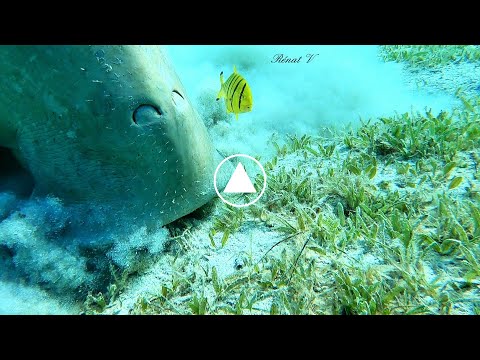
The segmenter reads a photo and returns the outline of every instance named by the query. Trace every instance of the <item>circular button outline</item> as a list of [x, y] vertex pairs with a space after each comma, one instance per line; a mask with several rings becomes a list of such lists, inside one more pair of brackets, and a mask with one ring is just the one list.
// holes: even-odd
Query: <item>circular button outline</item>
[[[263, 167], [260, 162], [251, 156], [244, 154], [235, 154], [229, 156], [221, 161], [217, 167], [214, 174], [214, 187], [217, 194], [222, 200], [222, 201], [231, 206], [239, 208], [249, 206], [253, 204], [259, 200], [264, 193], [266, 189], [266, 185], [267, 177], [266, 173]], [[264, 179], [264, 182], [262, 190], [256, 199], [255, 199], [249, 203], [241, 205], [235, 204], [228, 201], [222, 196], [218, 190], [216, 183], [217, 175], [218, 171], [223, 164], [234, 157], [242, 157], [247, 158], [254, 161], [258, 165], [262, 171]]]

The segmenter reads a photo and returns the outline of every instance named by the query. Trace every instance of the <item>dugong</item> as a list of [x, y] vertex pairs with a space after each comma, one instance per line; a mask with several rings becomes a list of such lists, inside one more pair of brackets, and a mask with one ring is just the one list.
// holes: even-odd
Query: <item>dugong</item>
[[[130, 211], [134, 218], [143, 216], [165, 225], [197, 209], [214, 197], [213, 176], [215, 169], [223, 158], [215, 149], [203, 122], [193, 107], [169, 59], [165, 49], [160, 46], [79, 46], [0, 46], [0, 147], [8, 148], [13, 155], [32, 176], [34, 181], [34, 195], [53, 194], [67, 203], [105, 203]], [[228, 180], [225, 176], [219, 176], [219, 186], [224, 186]]]

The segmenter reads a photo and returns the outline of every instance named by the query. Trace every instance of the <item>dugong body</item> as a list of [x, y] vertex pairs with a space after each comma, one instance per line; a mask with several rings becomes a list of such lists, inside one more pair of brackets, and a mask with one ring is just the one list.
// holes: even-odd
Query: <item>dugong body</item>
[[[32, 175], [35, 183], [34, 195], [53, 194], [68, 203], [99, 202], [111, 204], [132, 212], [135, 216], [144, 216], [166, 224], [191, 212], [215, 197], [213, 174], [222, 157], [213, 147], [206, 128], [191, 104], [180, 81], [168, 59], [165, 50], [159, 46], [0, 46], [0, 146], [11, 149], [12, 153]], [[228, 179], [221, 178], [220, 183], [225, 184]]]

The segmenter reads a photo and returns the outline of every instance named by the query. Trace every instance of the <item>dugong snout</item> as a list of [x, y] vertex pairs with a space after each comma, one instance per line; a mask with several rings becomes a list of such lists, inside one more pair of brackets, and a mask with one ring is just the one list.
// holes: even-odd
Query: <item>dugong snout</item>
[[[52, 193], [67, 202], [106, 202], [165, 224], [191, 212], [214, 197], [213, 172], [222, 158], [214, 148], [204, 123], [193, 108], [177, 75], [162, 46], [96, 46], [0, 46], [0, 81], [2, 88], [0, 103], [0, 146], [8, 147], [35, 179], [35, 194]], [[228, 179], [219, 179], [224, 185]]]

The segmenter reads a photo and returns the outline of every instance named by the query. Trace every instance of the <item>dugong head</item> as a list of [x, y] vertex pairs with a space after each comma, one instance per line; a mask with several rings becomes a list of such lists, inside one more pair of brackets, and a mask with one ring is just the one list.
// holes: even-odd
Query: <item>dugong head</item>
[[[151, 218], [165, 224], [193, 211], [214, 197], [213, 174], [222, 157], [214, 148], [202, 120], [193, 108], [181, 83], [161, 46], [0, 46], [0, 77], [2, 92], [0, 99], [0, 146], [10, 148], [13, 154], [33, 176], [35, 184], [35, 194], [53, 194], [68, 202], [97, 202], [108, 203], [126, 209], [136, 216]], [[221, 177], [219, 182], [225, 184], [227, 179]]]

